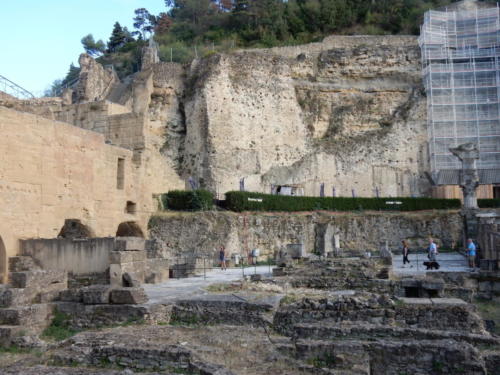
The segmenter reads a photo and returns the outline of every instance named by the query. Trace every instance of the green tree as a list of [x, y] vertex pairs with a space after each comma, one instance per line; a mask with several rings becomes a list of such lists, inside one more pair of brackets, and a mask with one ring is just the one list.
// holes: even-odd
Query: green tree
[[47, 97], [56, 97], [61, 95], [62, 93], [62, 81], [61, 79], [57, 79], [53, 81], [50, 87], [44, 91], [44, 96]]
[[81, 42], [86, 52], [90, 55], [94, 57], [100, 56], [104, 53], [106, 48], [105, 43], [101, 40], [95, 41], [93, 35], [91, 34], [86, 35], [88, 36], [84, 36], [81, 40]]
[[134, 23], [133, 24], [134, 28], [138, 30], [131, 34], [137, 35], [146, 41], [148, 34], [152, 33], [156, 24], [156, 18], [154, 15], [150, 14], [148, 10], [144, 8], [140, 8], [135, 10], [135, 16], [133, 19]]
[[65, 77], [62, 81], [62, 85], [64, 86], [75, 81], [75, 80], [79, 78], [80, 70], [82, 70], [78, 67], [77, 67], [72, 63], [71, 63], [68, 71]]
[[156, 24], [154, 29], [155, 35], [163, 35], [169, 32], [172, 25], [173, 20], [169, 17], [167, 13], [160, 13], [158, 17], [157, 16]]
[[127, 44], [127, 36], [119, 22], [115, 22], [112, 33], [109, 40], [107, 44], [107, 52], [111, 53], [115, 52], [121, 48], [126, 42]]

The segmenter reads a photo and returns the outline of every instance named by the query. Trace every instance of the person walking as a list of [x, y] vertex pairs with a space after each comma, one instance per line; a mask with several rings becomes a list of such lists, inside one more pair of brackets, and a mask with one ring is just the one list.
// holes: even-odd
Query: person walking
[[402, 240], [402, 244], [403, 262], [403, 268], [404, 268], [406, 263], [410, 263], [409, 258], [408, 260], [409, 250], [409, 246], [406, 240]]
[[225, 270], [227, 269], [226, 264], [226, 260], [225, 247], [221, 245], [219, 253], [219, 258], [221, 270]]
[[467, 241], [467, 246], [466, 251], [468, 259], [469, 266], [470, 267], [472, 272], [475, 268], [476, 250], [476, 246], [471, 238], [470, 237]]
[[429, 240], [428, 255], [428, 259], [432, 262], [436, 262], [436, 257], [438, 254], [437, 246], [431, 237]]

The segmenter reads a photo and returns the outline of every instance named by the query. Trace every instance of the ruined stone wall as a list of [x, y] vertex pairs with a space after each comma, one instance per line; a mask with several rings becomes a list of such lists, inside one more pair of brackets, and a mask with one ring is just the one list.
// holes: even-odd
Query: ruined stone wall
[[426, 113], [420, 73], [420, 53], [415, 37], [330, 37], [325, 43], [213, 56], [193, 64], [186, 83], [185, 100], [186, 129], [184, 171], [196, 177], [211, 190], [223, 192], [238, 189], [240, 179], [244, 177], [247, 190], [269, 192], [272, 184], [299, 184], [304, 186], [306, 195], [319, 195], [320, 184], [325, 182], [328, 196], [336, 188], [337, 195], [350, 196], [353, 188], [358, 196], [374, 196], [376, 189], [384, 196], [427, 195], [429, 186], [424, 174], [427, 169]]
[[412, 249], [423, 249], [428, 242], [428, 237], [432, 236], [443, 246], [450, 246], [452, 242], [461, 240], [462, 224], [460, 214], [456, 211], [433, 212], [380, 213], [376, 212], [352, 213], [339, 213], [325, 212], [285, 214], [281, 213], [244, 213], [240, 214], [223, 212], [183, 213], [167, 213], [153, 216], [150, 221], [150, 237], [156, 240], [158, 246], [171, 256], [206, 255], [215, 257], [218, 246], [225, 245], [229, 254], [241, 254], [246, 257], [247, 249], [259, 248], [263, 259], [272, 256], [284, 246], [291, 243], [303, 243], [307, 252], [318, 251], [326, 242], [334, 246], [336, 236], [344, 253], [362, 254], [366, 251], [378, 251], [387, 240], [391, 249], [399, 249], [401, 239], [408, 239]]
[[[0, 207], [0, 236], [5, 245], [7, 256], [14, 256], [19, 250], [19, 239], [56, 237], [63, 226], [65, 219], [78, 219], [85, 225], [89, 227], [95, 236], [104, 237], [115, 235], [119, 224], [126, 221], [135, 221], [145, 230], [149, 215], [155, 208], [146, 173], [135, 166], [133, 160], [133, 153], [129, 150], [105, 144], [103, 135], [63, 123], [53, 121], [37, 116], [0, 107], [0, 131], [2, 135], [2, 141], [0, 145]], [[117, 167], [119, 157], [124, 162], [123, 189], [117, 189]], [[135, 213], [127, 213], [126, 208], [128, 201], [135, 203]], [[6, 264], [0, 264], [3, 270]]]

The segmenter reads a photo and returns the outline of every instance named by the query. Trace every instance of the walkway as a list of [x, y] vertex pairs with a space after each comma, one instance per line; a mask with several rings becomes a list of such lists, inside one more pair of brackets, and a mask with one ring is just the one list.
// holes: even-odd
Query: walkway
[[467, 260], [463, 255], [456, 253], [440, 253], [437, 258], [437, 260], [441, 267], [437, 270], [427, 271], [422, 262], [427, 261], [427, 253], [410, 253], [409, 259], [411, 264], [406, 264], [404, 268], [402, 263], [403, 255], [393, 255], [393, 272], [397, 275], [415, 275], [424, 274], [427, 272], [467, 272], [470, 270], [467, 265]]
[[231, 268], [223, 271], [218, 268], [206, 272], [206, 277], [200, 276], [177, 279], [171, 279], [165, 282], [157, 284], [143, 284], [144, 289], [149, 298], [149, 304], [172, 301], [178, 299], [185, 299], [209, 294], [205, 289], [208, 285], [222, 283], [228, 283], [242, 279], [244, 275], [262, 274], [264, 276], [270, 276], [270, 266], [262, 266], [242, 268]]

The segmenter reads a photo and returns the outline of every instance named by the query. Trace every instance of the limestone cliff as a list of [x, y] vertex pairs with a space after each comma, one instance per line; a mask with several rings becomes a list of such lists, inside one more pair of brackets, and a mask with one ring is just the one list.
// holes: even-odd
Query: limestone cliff
[[237, 189], [242, 177], [248, 190], [268, 192], [272, 185], [297, 184], [304, 186], [306, 195], [319, 195], [320, 183], [325, 183], [329, 195], [334, 186], [337, 194], [349, 196], [354, 188], [356, 195], [372, 196], [377, 188], [382, 195], [422, 195], [428, 187], [423, 172], [427, 170], [425, 105], [420, 75], [420, 59], [418, 46], [414, 37], [332, 37], [319, 44], [217, 55], [194, 64], [189, 73], [185, 100], [186, 128], [184, 171], [199, 178], [206, 187], [222, 192]]

